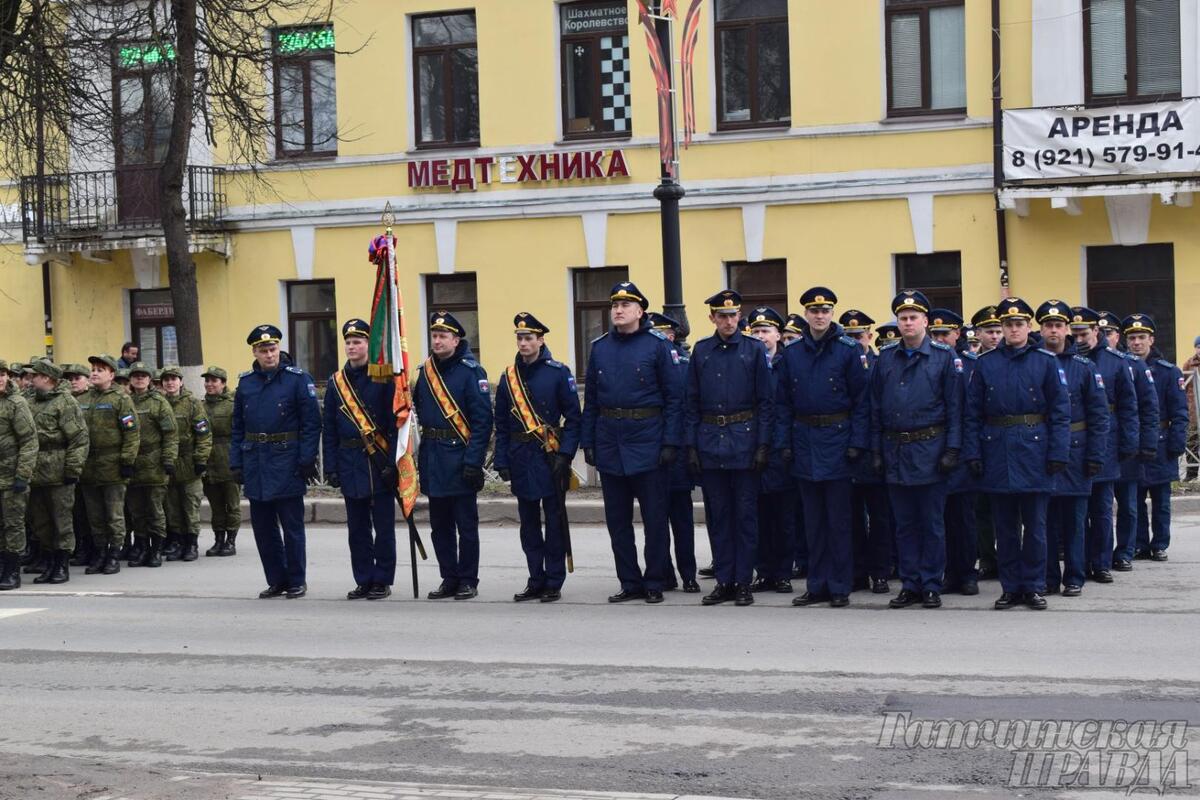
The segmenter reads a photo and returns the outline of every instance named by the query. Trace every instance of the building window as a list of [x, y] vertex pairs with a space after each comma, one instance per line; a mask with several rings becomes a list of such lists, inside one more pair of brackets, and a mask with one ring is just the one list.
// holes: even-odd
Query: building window
[[896, 288], [901, 289], [914, 289], [923, 292], [929, 299], [933, 307], [945, 308], [962, 315], [961, 253], [956, 251], [927, 254], [895, 254], [896, 276]]
[[478, 100], [478, 66], [475, 17], [474, 12], [418, 16], [413, 19], [414, 63], [413, 71], [417, 141], [418, 145], [478, 145], [480, 138]]
[[742, 309], [743, 317], [748, 316], [750, 311], [759, 306], [769, 306], [786, 318], [788, 312], [787, 271], [786, 260], [776, 259], [759, 262], [731, 262], [727, 263], [728, 275], [728, 286], [741, 295], [743, 300]]
[[628, 137], [631, 132], [629, 41], [628, 30], [628, 8], [625, 0], [610, 0], [606, 2], [588, 2], [565, 4], [560, 7], [562, 61], [563, 133], [565, 138]]
[[116, 49], [113, 73], [114, 108], [113, 121], [116, 195], [118, 221], [122, 223], [157, 223], [161, 218], [160, 193], [158, 189], [158, 167], [164, 160], [170, 133], [172, 104], [171, 73], [166, 67], [175, 57], [175, 49], [171, 44], [125, 43]]
[[277, 29], [273, 33], [275, 97], [276, 155], [281, 158], [316, 155], [335, 155], [337, 148], [336, 92], [334, 53], [334, 33], [332, 25], [314, 27]]
[[628, 267], [606, 267], [590, 269], [583, 268], [572, 270], [574, 310], [575, 348], [576, 371], [581, 382], [585, 379], [592, 341], [610, 329], [611, 290], [615, 284], [628, 280]]
[[718, 128], [723, 129], [785, 125], [790, 123], [790, 85], [787, 16], [787, 0], [717, 0], [715, 29], [718, 119]]
[[888, 116], [900, 116], [933, 113], [966, 113], [964, 4], [962, 0], [886, 0]]
[[139, 360], [159, 368], [168, 364], [178, 364], [178, 348], [173, 316], [173, 304], [169, 288], [150, 290], [131, 290], [130, 295], [131, 325], [132, 339], [139, 347]]
[[1099, 311], [1109, 311], [1121, 318], [1137, 312], [1149, 314], [1156, 322], [1155, 344], [1166, 359], [1174, 361], [1176, 349], [1174, 260], [1172, 244], [1150, 244], [1138, 246], [1107, 246], [1087, 248], [1087, 305]]
[[467, 335], [466, 340], [478, 361], [482, 358], [480, 349], [477, 283], [475, 273], [462, 273], [452, 275], [428, 277], [426, 289], [430, 312], [446, 311], [450, 313], [465, 327]]
[[335, 285], [333, 280], [291, 282], [287, 283], [288, 344], [294, 365], [312, 375], [318, 382], [323, 383], [339, 366], [338, 330], [336, 318]]
[[1084, 66], [1087, 102], [1101, 104], [1119, 101], [1146, 101], [1180, 97], [1181, 91], [1180, 0], [1088, 0], [1083, 4]]

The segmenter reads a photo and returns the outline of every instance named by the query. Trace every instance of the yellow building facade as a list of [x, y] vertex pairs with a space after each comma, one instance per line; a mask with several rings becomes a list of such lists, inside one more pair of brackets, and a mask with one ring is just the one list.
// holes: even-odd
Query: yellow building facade
[[[237, 371], [250, 364], [244, 338], [254, 324], [278, 324], [298, 364], [322, 379], [339, 359], [341, 322], [369, 314], [374, 274], [366, 253], [386, 204], [394, 209], [411, 350], [423, 358], [427, 313], [447, 307], [466, 323], [493, 378], [512, 357], [511, 317], [527, 310], [549, 325], [554, 354], [580, 371], [588, 341], [602, 330], [608, 286], [627, 277], [661, 306], [663, 279], [658, 203], [651, 195], [660, 175], [656, 87], [635, 0], [367, 0], [338, 6], [327, 26], [278, 36], [279, 62], [268, 83], [278, 110], [277, 158], [252, 173], [217, 150], [194, 148], [198, 173], [220, 175], [210, 216], [194, 235], [205, 361]], [[703, 0], [693, 71], [695, 135], [680, 155], [683, 289], [695, 337], [706, 333], [704, 297], [731, 284], [752, 301], [795, 311], [801, 291], [819, 283], [882, 324], [897, 288], [919, 288], [965, 316], [1002, 296], [998, 202], [1004, 209], [1008, 291], [1036, 304], [1049, 297], [1159, 315], [1171, 356], [1183, 361], [1200, 326], [1200, 240], [1189, 175], [1082, 175], [1062, 181], [994, 181], [992, 3], [987, 0]], [[106, 211], [66, 221], [44, 243], [30, 242], [16, 175], [0, 188], [0, 355], [21, 360], [51, 344], [56, 361], [76, 361], [136, 340], [149, 360], [170, 361], [175, 343], [161, 233], [128, 211], [132, 189], [117, 164], [90, 166], [113, 171]], [[1199, 0], [1154, 3], [1174, 17], [1135, 36], [1140, 0], [1000, 0], [1001, 103], [1005, 111], [1055, 105], [1099, 110], [1200, 95]], [[1135, 63], [1145, 84], [1114, 88], [1112, 73]], [[1139, 43], [1120, 64], [1109, 50], [1116, 30]], [[144, 65], [125, 65], [132, 88]]]

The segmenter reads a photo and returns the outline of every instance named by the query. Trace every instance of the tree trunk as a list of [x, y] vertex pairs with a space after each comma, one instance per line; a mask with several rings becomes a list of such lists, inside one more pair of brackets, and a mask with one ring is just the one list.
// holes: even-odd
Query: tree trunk
[[194, 116], [197, 69], [197, 0], [171, 0], [171, 15], [174, 23], [176, 55], [171, 129], [165, 158], [159, 177], [163, 226], [180, 364], [184, 369], [186, 385], [194, 391], [201, 391], [199, 374], [204, 366], [195, 265], [189, 247], [188, 226], [183, 198], [192, 125]]

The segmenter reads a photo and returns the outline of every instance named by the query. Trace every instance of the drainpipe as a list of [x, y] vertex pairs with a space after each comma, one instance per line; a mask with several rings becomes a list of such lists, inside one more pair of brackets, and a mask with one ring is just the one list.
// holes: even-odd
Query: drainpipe
[[1006, 220], [1005, 210], [1000, 206], [999, 194], [1003, 186], [1003, 141], [1001, 77], [1000, 0], [991, 0], [992, 54], [992, 70], [993, 74], [992, 91], [993, 135], [993, 177], [1000, 290], [1001, 298], [1007, 298], [1009, 294], [1009, 271]]

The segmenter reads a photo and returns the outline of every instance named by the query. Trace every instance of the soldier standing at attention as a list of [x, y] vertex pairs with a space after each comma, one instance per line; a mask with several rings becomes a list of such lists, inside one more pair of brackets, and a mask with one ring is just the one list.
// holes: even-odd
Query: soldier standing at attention
[[801, 296], [810, 333], [783, 351], [776, 403], [776, 442], [784, 461], [792, 461], [792, 474], [800, 480], [810, 561], [806, 592], [792, 601], [798, 607], [829, 601], [831, 607], [847, 607], [853, 579], [851, 520], [852, 475], [869, 444], [868, 372], [861, 365], [861, 347], [831, 319], [837, 296], [827, 287], [812, 287]]
[[38, 449], [38, 433], [28, 404], [20, 394], [8, 371], [8, 364], [0, 359], [0, 592], [21, 587], [20, 556], [25, 540], [25, 522], [30, 483], [37, 463]]
[[963, 455], [973, 475], [991, 498], [1002, 592], [994, 607], [1001, 611], [1022, 603], [1035, 610], [1045, 609], [1046, 553], [1046, 512], [1053, 476], [1066, 470], [1070, 452], [1070, 404], [1065, 377], [1060, 376], [1055, 355], [1034, 345], [1028, 338], [1033, 311], [1021, 298], [1006, 298], [996, 308], [1002, 321], [1005, 344], [981, 356], [969, 387]]
[[430, 355], [420, 368], [414, 391], [414, 409], [420, 422], [422, 443], [417, 457], [421, 491], [429, 498], [431, 534], [442, 580], [439, 588], [427, 594], [428, 599], [471, 599], [477, 596], [480, 543], [477, 498], [485, 483], [483, 466], [493, 426], [490, 388], [485, 370], [475, 359], [467, 341], [465, 329], [454, 316], [441, 310], [430, 315]]
[[[991, 496], [981, 489], [976, 494], [976, 515], [978, 566], [977, 576], [979, 580], [997, 578], [997, 566], [995, 536], [991, 506]], [[972, 317], [972, 324], [975, 328], [979, 344], [977, 354], [982, 355], [1003, 343], [1003, 330], [994, 305], [988, 305], [978, 310]], [[968, 391], [968, 403], [970, 395]]]
[[110, 355], [97, 355], [90, 358], [92, 387], [78, 400], [89, 431], [90, 446], [81, 481], [89, 522], [97, 549], [107, 549], [99, 574], [114, 574], [120, 571], [119, 556], [125, 541], [125, 499], [127, 483], [134, 473], [134, 466], [140, 443], [136, 412], [129, 396], [113, 386], [118, 362]]
[[266, 324], [255, 327], [246, 339], [256, 359], [252, 369], [240, 374], [234, 406], [229, 467], [236, 481], [242, 484], [250, 503], [252, 528], [268, 585], [259, 595], [260, 600], [286, 595], [290, 599], [301, 598], [307, 593], [304, 500], [307, 484], [318, 478], [317, 460], [321, 433], [321, 412], [312, 378], [298, 367], [281, 365], [279, 344], [282, 334], [276, 326]]
[[166, 560], [194, 561], [198, 558], [199, 509], [203, 491], [202, 482], [212, 447], [212, 432], [203, 402], [184, 387], [182, 370], [177, 366], [167, 366], [162, 369], [162, 379], [166, 397], [174, 411], [179, 439], [179, 454], [175, 473], [168, 483], [166, 507], [169, 544], [174, 531], [176, 547], [166, 555]]
[[126, 498], [126, 504], [130, 513], [129, 527], [134, 531], [134, 540], [128, 555], [128, 567], [142, 566], [156, 568], [161, 566], [166, 532], [165, 506], [168, 478], [177, 471], [178, 451], [178, 433], [174, 411], [165, 397], [151, 385], [152, 368], [143, 362], [135, 362], [130, 368], [131, 398], [138, 417], [140, 444]]
[[[398, 475], [394, 461], [398, 432], [393, 404], [396, 390], [392, 380], [376, 381], [368, 374], [370, 326], [364, 320], [353, 318], [341, 326], [347, 362], [327, 380], [323, 415], [324, 470], [326, 482], [333, 488], [340, 488], [347, 513], [348, 541], [355, 587], [346, 594], [347, 600], [387, 598], [391, 593], [396, 566], [396, 494]], [[368, 453], [368, 443], [373, 451], [379, 441], [386, 442], [386, 452]]]
[[[73, 509], [73, 521], [76, 543], [75, 551], [70, 562], [70, 566], [88, 566], [97, 555], [91, 530], [87, 520], [86, 506], [82, 492], [82, 487], [77, 484]], [[90, 389], [90, 367], [77, 364], [62, 365], [63, 376], [70, 386], [71, 393], [78, 401]], [[98, 555], [103, 561], [104, 549]]]
[[1139, 500], [1140, 487], [1144, 481], [1146, 468], [1156, 462], [1161, 431], [1159, 395], [1155, 382], [1155, 376], [1148, 363], [1133, 352], [1121, 352], [1134, 384], [1138, 413], [1138, 449], [1136, 457], [1125, 461], [1120, 466], [1121, 474], [1115, 485], [1116, 515], [1116, 545], [1108, 555], [1102, 555], [1102, 569], [1093, 573], [1093, 579], [1099, 583], [1109, 583], [1113, 580], [1109, 569], [1115, 561], [1131, 563], [1135, 556], [1139, 511], [1143, 504]]
[[220, 367], [209, 366], [202, 375], [205, 387], [204, 403], [212, 432], [213, 444], [206, 471], [203, 476], [204, 492], [210, 504], [212, 526], [215, 539], [213, 547], [207, 550], [205, 556], [236, 556], [236, 540], [241, 520], [241, 500], [240, 487], [234, 479], [229, 466], [234, 398], [227, 385], [227, 372]]
[[[512, 366], [507, 368], [497, 387], [495, 413], [495, 467], [517, 498], [520, 521], [520, 540], [530, 574], [524, 589], [512, 598], [517, 602], [537, 599], [542, 602], [558, 601], [566, 574], [566, 556], [561, 497], [569, 486], [571, 462], [578, 448], [581, 414], [576, 384], [569, 367], [553, 359], [543, 339], [549, 328], [532, 315], [522, 311], [513, 318], [518, 353]], [[543, 534], [542, 515], [546, 521]]]
[[[791, 577], [797, 579], [806, 577], [808, 569], [808, 552], [805, 528], [802, 495], [794, 485], [794, 513], [795, 517], [794, 530], [795, 553]], [[781, 350], [802, 339], [807, 329], [807, 324], [802, 315], [792, 313], [787, 316], [781, 335]], [[776, 382], [776, 391], [778, 391], [778, 366], [773, 367], [773, 378]], [[786, 470], [790, 477], [791, 464], [785, 464]]]

